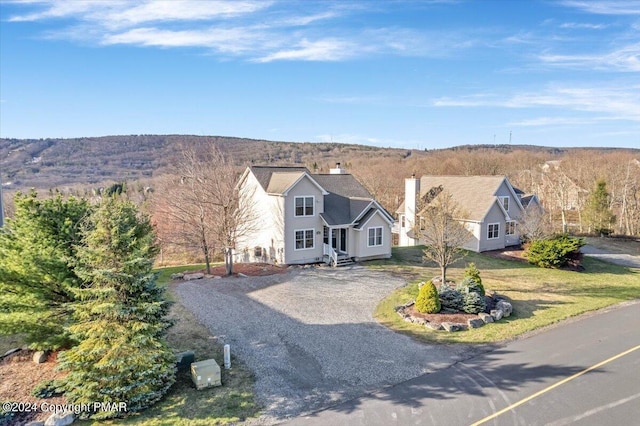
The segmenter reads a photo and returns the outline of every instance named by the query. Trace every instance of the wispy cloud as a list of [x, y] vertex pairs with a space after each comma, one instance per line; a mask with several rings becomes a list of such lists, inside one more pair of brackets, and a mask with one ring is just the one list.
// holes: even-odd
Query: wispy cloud
[[626, 86], [622, 85], [618, 87], [583, 87], [557, 86], [549, 87], [537, 93], [530, 92], [501, 96], [494, 93], [477, 94], [455, 98], [448, 97], [436, 99], [431, 103], [434, 107], [492, 107], [515, 108], [553, 108], [602, 114], [606, 114], [602, 119], [636, 121], [640, 122], [640, 85]]
[[582, 23], [570, 22], [567, 22], [560, 24], [560, 28], [569, 29], [581, 29], [598, 30], [605, 29], [609, 26], [608, 25], [602, 24]]
[[293, 61], [339, 61], [376, 55], [389, 55], [423, 57], [447, 56], [476, 45], [478, 37], [452, 32], [445, 34], [429, 34], [424, 31], [399, 27], [390, 28], [361, 25], [354, 28], [340, 24], [340, 19], [350, 14], [367, 12], [369, 3], [311, 2], [305, 3], [304, 13], [287, 2], [255, 0], [183, 0], [157, 1], [145, 0], [140, 2], [91, 0], [63, 1], [44, 0], [31, 3], [29, 8], [37, 10], [13, 15], [9, 20], [13, 22], [37, 21], [64, 19], [63, 27], [45, 34], [47, 38], [68, 39], [105, 46], [117, 44], [145, 47], [175, 48], [184, 47], [198, 47], [229, 55], [239, 56], [254, 62]]
[[570, 68], [583, 68], [599, 70], [610, 70], [630, 72], [636, 72], [640, 71], [640, 42], [623, 46], [613, 51], [599, 54], [595, 53], [589, 54], [542, 54], [537, 58], [544, 63], [551, 65]]
[[560, 3], [567, 7], [576, 8], [588, 13], [604, 15], [640, 15], [640, 3], [636, 0], [605, 0], [601, 1], [597, 0], [565, 0]]
[[294, 60], [317, 61], [336, 61], [346, 59], [355, 56], [357, 51], [356, 46], [347, 41], [334, 38], [329, 38], [314, 41], [310, 41], [306, 39], [301, 40], [293, 49], [286, 49], [277, 51], [255, 59], [256, 62], [270, 62], [278, 60]]

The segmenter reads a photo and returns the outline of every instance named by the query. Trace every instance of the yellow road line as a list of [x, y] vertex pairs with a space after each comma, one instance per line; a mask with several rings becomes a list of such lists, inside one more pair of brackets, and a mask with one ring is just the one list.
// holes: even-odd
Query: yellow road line
[[558, 382], [548, 387], [501, 410], [474, 423], [470, 426], [477, 426], [487, 422], [531, 400], [543, 394], [588, 372], [598, 368], [604, 365], [628, 354], [636, 350], [640, 349], [640, 345], [639, 345], [632, 348], [612, 357], [592, 366]]

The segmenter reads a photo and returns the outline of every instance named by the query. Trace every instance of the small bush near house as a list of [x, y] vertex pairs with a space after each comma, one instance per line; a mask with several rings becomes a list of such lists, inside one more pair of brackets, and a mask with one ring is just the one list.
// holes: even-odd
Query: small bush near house
[[463, 304], [463, 295], [458, 291], [454, 289], [446, 288], [448, 289], [441, 289], [439, 294], [439, 298], [441, 305], [442, 309], [445, 309], [453, 311], [458, 311], [462, 310]]
[[435, 313], [439, 312], [441, 308], [440, 301], [438, 297], [438, 293], [432, 281], [428, 281], [420, 288], [415, 304], [415, 308], [422, 313]]
[[476, 314], [484, 311], [486, 307], [485, 298], [481, 295], [475, 292], [471, 292], [463, 295], [463, 311], [467, 313]]
[[529, 243], [526, 249], [526, 256], [530, 264], [545, 268], [560, 268], [569, 265], [575, 267], [580, 265], [582, 258], [582, 254], [579, 249], [586, 244], [582, 238], [569, 237], [567, 234], [560, 234], [548, 239], [537, 240]]

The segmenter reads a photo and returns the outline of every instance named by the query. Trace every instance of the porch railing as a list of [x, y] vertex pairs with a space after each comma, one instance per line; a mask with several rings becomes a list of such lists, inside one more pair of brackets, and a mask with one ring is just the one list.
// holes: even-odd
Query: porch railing
[[323, 256], [328, 256], [329, 260], [329, 263], [334, 267], [337, 263], [338, 259], [338, 255], [335, 249], [328, 244], [325, 243], [323, 246]]

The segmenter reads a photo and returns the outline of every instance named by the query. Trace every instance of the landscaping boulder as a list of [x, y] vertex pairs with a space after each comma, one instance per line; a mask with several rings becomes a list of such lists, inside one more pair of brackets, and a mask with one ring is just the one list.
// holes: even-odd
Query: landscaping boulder
[[28, 423], [27, 422], [25, 426], [44, 426], [45, 424], [45, 422], [41, 421], [32, 421]]
[[49, 352], [50, 351], [36, 351], [33, 355], [33, 362], [36, 364], [40, 364], [46, 362], [48, 358]]
[[490, 311], [490, 313], [494, 320], [494, 321], [498, 321], [502, 319], [504, 315], [504, 313], [503, 311], [498, 309], [495, 309]]
[[204, 274], [202, 273], [194, 273], [190, 274], [184, 274], [183, 279], [186, 281], [196, 280], [204, 278]]
[[184, 275], [184, 273], [173, 273], [175, 274], [171, 274], [170, 278], [173, 280], [176, 280], [183, 279]]
[[511, 303], [508, 302], [504, 300], [500, 300], [496, 305], [496, 309], [498, 310], [502, 310], [504, 314], [504, 317], [509, 317], [511, 314], [513, 309]]
[[48, 417], [45, 422], [45, 426], [66, 426], [72, 424], [74, 420], [74, 413], [66, 411], [59, 413], [55, 413]]
[[449, 332], [461, 331], [463, 328], [460, 324], [448, 322], [443, 322], [441, 325], [443, 329]]
[[478, 314], [479, 318], [483, 320], [484, 323], [490, 323], [494, 322], [494, 321], [493, 317], [489, 314], [483, 312]]
[[477, 328], [481, 327], [486, 323], [480, 318], [472, 318], [467, 320], [467, 324], [470, 329], [473, 328]]
[[13, 354], [20, 351], [22, 349], [20, 348], [13, 348], [5, 352], [3, 356], [1, 357], [0, 358], [3, 358]]

